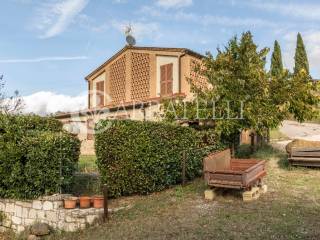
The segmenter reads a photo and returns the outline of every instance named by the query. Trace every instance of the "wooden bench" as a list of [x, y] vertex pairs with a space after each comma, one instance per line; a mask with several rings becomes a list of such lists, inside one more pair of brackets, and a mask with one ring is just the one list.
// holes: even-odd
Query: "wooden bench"
[[289, 155], [288, 159], [290, 164], [294, 166], [298, 166], [315, 167], [320, 167], [320, 148], [318, 147], [292, 147], [291, 152]]
[[230, 149], [225, 150], [217, 153], [211, 153], [205, 158], [203, 162], [204, 170], [204, 177], [205, 181], [209, 186], [216, 187], [225, 188], [244, 189], [248, 189], [257, 184], [261, 182], [262, 178], [266, 175], [265, 164], [265, 160], [247, 159], [232, 159]]

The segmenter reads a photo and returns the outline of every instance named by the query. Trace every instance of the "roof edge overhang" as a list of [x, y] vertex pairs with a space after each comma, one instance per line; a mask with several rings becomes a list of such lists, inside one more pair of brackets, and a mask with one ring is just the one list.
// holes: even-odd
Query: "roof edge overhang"
[[204, 58], [205, 56], [201, 54], [186, 48], [178, 48], [158, 47], [149, 47], [135, 46], [131, 46], [127, 45], [124, 47], [106, 61], [93, 71], [84, 78], [88, 81], [89, 81], [89, 79], [102, 69], [109, 63], [113, 60], [115, 59], [127, 50], [129, 49], [136, 50], [141, 50], [158, 51], [177, 52], [179, 52], [190, 55], [196, 57], [200, 59]]
[[114, 112], [122, 110], [138, 109], [144, 107], [152, 106], [155, 105], [160, 104], [164, 101], [170, 99], [183, 99], [187, 96], [183, 93], [176, 93], [169, 97], [162, 97], [152, 98], [142, 101], [132, 102], [117, 104], [111, 104], [107, 106], [100, 108], [92, 109], [80, 110], [82, 111], [64, 113], [53, 116], [53, 117], [57, 119], [61, 119], [70, 118], [74, 116], [88, 116], [94, 114], [101, 114], [110, 112]]

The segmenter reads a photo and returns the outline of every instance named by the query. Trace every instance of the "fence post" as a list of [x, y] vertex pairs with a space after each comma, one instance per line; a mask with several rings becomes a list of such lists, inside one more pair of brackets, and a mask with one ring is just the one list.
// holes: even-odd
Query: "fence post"
[[109, 221], [108, 208], [108, 193], [107, 184], [104, 184], [103, 187], [104, 203], [104, 215], [103, 219], [105, 223], [108, 219]]
[[185, 183], [186, 167], [186, 153], [184, 149], [182, 157], [182, 184], [184, 187]]

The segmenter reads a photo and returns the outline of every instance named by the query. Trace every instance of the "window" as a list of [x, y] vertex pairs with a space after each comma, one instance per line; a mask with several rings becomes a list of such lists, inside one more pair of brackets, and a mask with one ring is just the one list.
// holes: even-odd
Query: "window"
[[171, 64], [168, 64], [160, 66], [160, 87], [161, 85], [160, 91], [160, 95], [163, 96], [171, 95], [173, 92], [173, 63], [169, 63]]
[[99, 107], [103, 107], [104, 105], [104, 82], [102, 81], [96, 83], [96, 106]]

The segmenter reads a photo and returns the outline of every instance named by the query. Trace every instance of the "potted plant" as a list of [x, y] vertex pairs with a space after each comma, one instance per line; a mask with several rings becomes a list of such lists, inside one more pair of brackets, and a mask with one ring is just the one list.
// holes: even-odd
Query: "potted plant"
[[78, 198], [76, 197], [67, 197], [69, 198], [65, 198], [64, 201], [64, 208], [67, 209], [74, 209], [76, 206]]
[[88, 196], [80, 196], [80, 208], [90, 208], [91, 204], [91, 198]]
[[103, 208], [104, 206], [104, 197], [100, 195], [97, 195], [93, 197], [93, 204], [94, 208]]

